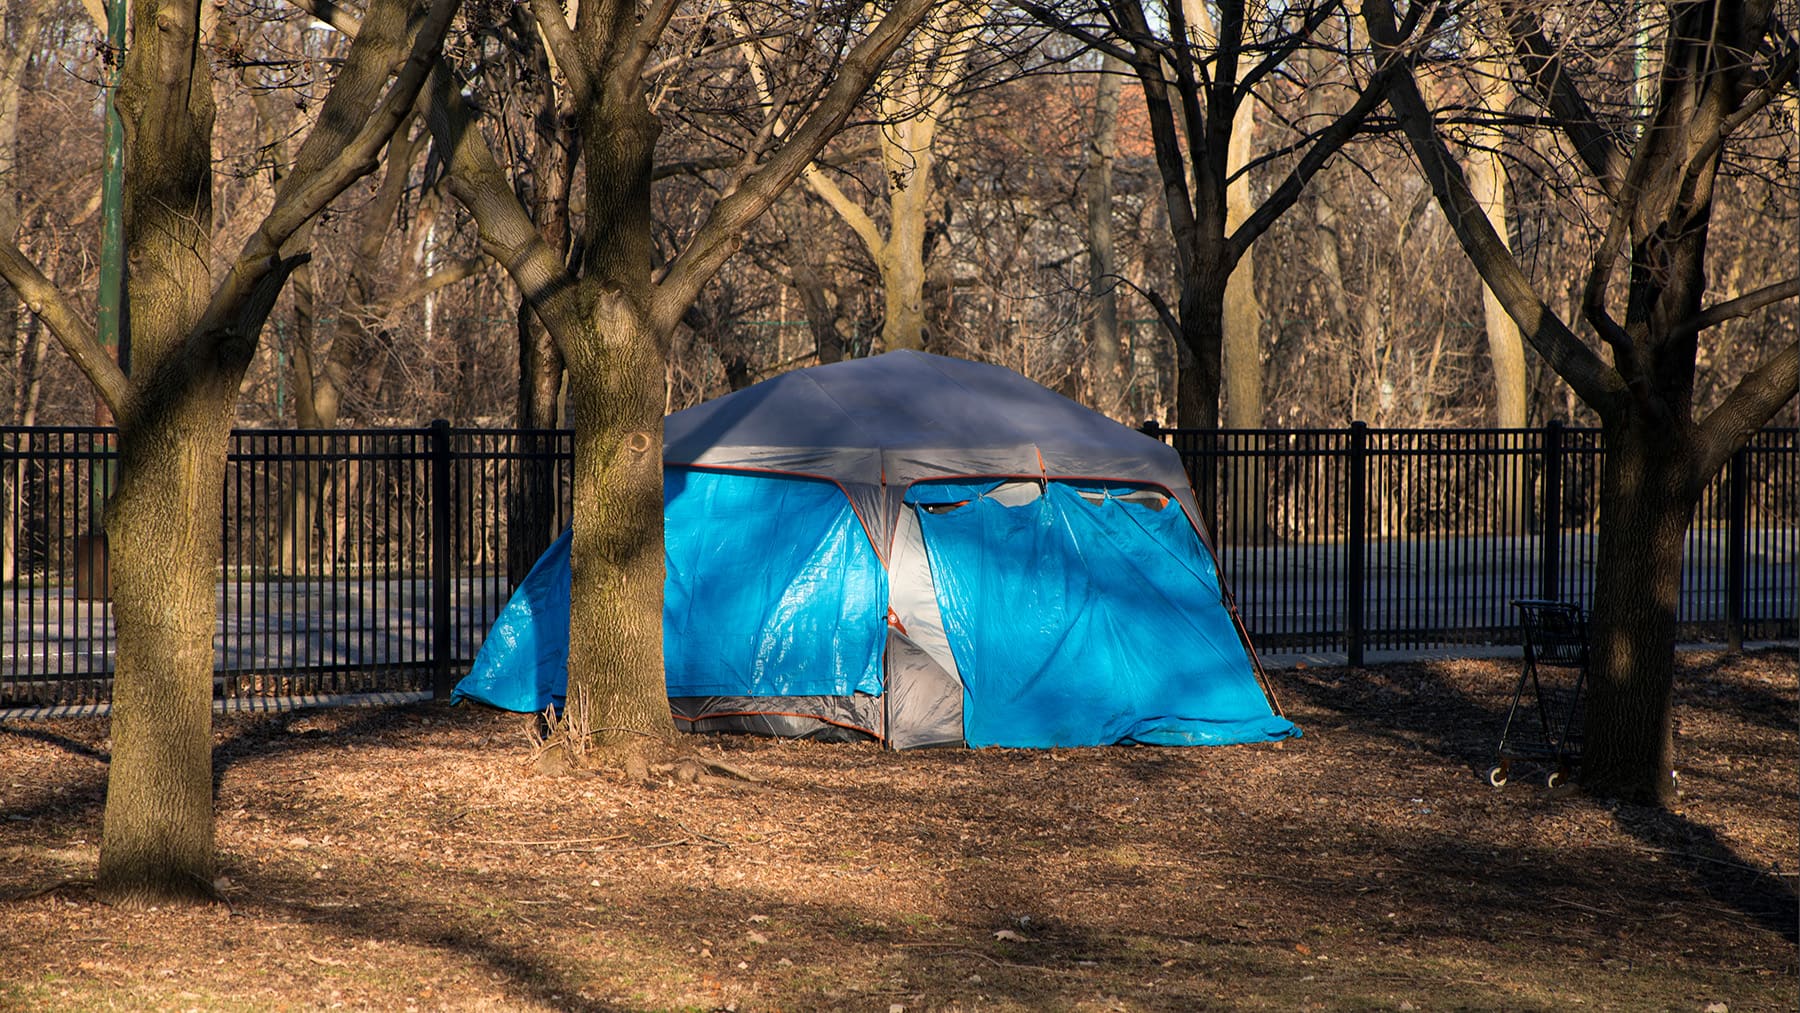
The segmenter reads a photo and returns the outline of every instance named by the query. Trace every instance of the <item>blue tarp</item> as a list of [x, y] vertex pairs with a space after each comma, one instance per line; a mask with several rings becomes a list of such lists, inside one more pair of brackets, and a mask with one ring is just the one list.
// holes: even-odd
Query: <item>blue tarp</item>
[[571, 532], [565, 531], [540, 557], [497, 618], [475, 659], [470, 672], [452, 691], [452, 703], [470, 699], [509, 711], [538, 712], [552, 705], [562, 707], [566, 688], [569, 644], [570, 560]]
[[[848, 500], [834, 484], [812, 479], [672, 467], [665, 469], [665, 559], [664, 654], [670, 696], [802, 696], [881, 692], [887, 594], [886, 574]], [[567, 676], [570, 587], [570, 535], [565, 532], [539, 561], [497, 619], [468, 676], [455, 689], [452, 699], [472, 699], [509, 710], [534, 711], [562, 702]]]
[[669, 696], [800, 696], [881, 693], [888, 593], [886, 573], [845, 495], [836, 485], [820, 480], [672, 467], [665, 469], [665, 521], [666, 575], [664, 617], [665, 666]]
[[1296, 725], [1272, 713], [1221, 597], [1217, 574], [1188, 519], [1174, 504], [1163, 509], [1117, 498], [1130, 487], [1077, 486], [1051, 481], [1040, 497], [1011, 508], [983, 495], [992, 485], [915, 486], [909, 500], [963, 505], [943, 512], [922, 509], [919, 516], [946, 632], [964, 683], [964, 733], [969, 746], [1033, 747], [1102, 745], [1123, 742], [1171, 745], [1214, 745], [1280, 739], [1300, 734]]

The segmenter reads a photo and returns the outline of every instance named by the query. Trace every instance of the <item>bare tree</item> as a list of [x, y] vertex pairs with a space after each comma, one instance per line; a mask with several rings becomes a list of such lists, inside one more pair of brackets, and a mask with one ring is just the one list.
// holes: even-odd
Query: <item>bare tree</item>
[[[1434, 40], [1397, 24], [1389, 0], [1370, 0], [1363, 9], [1371, 34], [1397, 78], [1390, 99], [1430, 185], [1470, 259], [1532, 346], [1601, 419], [1607, 452], [1600, 496], [1599, 539], [1590, 637], [1592, 656], [1582, 778], [1592, 792], [1655, 804], [1672, 798], [1674, 752], [1671, 705], [1677, 606], [1685, 534], [1702, 490], [1738, 448], [1796, 393], [1800, 348], [1793, 340], [1741, 376], [1715, 409], [1695, 417], [1696, 358], [1710, 329], [1800, 294], [1800, 279], [1789, 277], [1708, 305], [1708, 251], [1721, 180], [1737, 144], [1792, 81], [1800, 58], [1800, 39], [1776, 19], [1772, 0], [1738, 4], [1693, 0], [1666, 5], [1653, 87], [1640, 105], [1632, 65], [1609, 96], [1602, 75], [1608, 63], [1553, 35], [1557, 24], [1593, 30], [1576, 12], [1515, 0], [1500, 2], [1514, 60], [1552, 132], [1534, 143], [1568, 145], [1581, 176], [1573, 200], [1591, 200], [1605, 208], [1580, 300], [1580, 314], [1601, 342], [1598, 350], [1552, 310], [1491, 224], [1436, 128], [1409, 67]], [[1626, 276], [1623, 294], [1615, 294], [1620, 271]]]
[[1132, 64], [1145, 96], [1177, 260], [1180, 294], [1177, 308], [1161, 308], [1165, 323], [1184, 351], [1177, 421], [1184, 426], [1215, 428], [1219, 422], [1226, 289], [1234, 268], [1257, 238], [1296, 201], [1311, 177], [1357, 132], [1380, 101], [1384, 79], [1369, 80], [1352, 106], [1294, 146], [1301, 155], [1285, 177], [1237, 228], [1227, 229], [1231, 133], [1255, 87], [1291, 61], [1341, 9], [1333, 0], [1277, 10], [1239, 2], [1219, 4], [1214, 32], [1205, 33], [1192, 26], [1183, 4], [1167, 3], [1152, 17], [1140, 0], [1054, 5], [1023, 0], [1019, 5], [1049, 25]]
[[[18, 166], [19, 130], [19, 105], [26, 67], [36, 47], [44, 10], [40, 3], [21, 4], [0, 0], [0, 242], [16, 243], [20, 228], [20, 193]], [[26, 365], [27, 356], [36, 358], [34, 342], [23, 335], [17, 298], [10, 287], [0, 286], [0, 343], [5, 349], [9, 387], [6, 393], [13, 417], [28, 425], [34, 404], [31, 377], [37, 372]], [[0, 471], [0, 580], [12, 581], [16, 572], [15, 524], [10, 516], [16, 490], [22, 489], [25, 463], [22, 458]]]
[[[910, 51], [882, 74], [875, 84], [878, 146], [885, 194], [886, 231], [859, 202], [846, 193], [821, 167], [812, 164], [802, 175], [803, 183], [851, 227], [878, 268], [886, 301], [881, 343], [885, 350], [926, 348], [927, 328], [925, 293], [928, 232], [938, 199], [935, 171], [937, 136], [951, 114], [959, 85], [980, 42], [980, 30], [989, 6], [985, 2], [958, 2], [939, 5], [911, 40]], [[769, 99], [763, 46], [758, 37], [746, 31], [745, 57], [765, 99]]]
[[[686, 244], [657, 271], [652, 214], [653, 159], [661, 126], [650, 104], [656, 88], [651, 60], [680, 5], [670, 0], [641, 5], [627, 0], [583, 3], [572, 24], [554, 0], [536, 0], [531, 7], [576, 114], [586, 205], [577, 261], [569, 265], [545, 239], [490, 149], [446, 66], [434, 75], [430, 120], [449, 173], [448, 190], [473, 214], [485, 250], [506, 268], [561, 350], [569, 376], [569, 409], [575, 426], [574, 527], [569, 693], [588, 701], [601, 746], [612, 748], [629, 769], [644, 761], [638, 746], [673, 736], [662, 675], [662, 417], [670, 336], [703, 287], [737, 249], [744, 230], [793, 182], [847, 119], [887, 58], [932, 7], [928, 0], [903, 0], [860, 33], [854, 14], [841, 24], [843, 56], [798, 114], [774, 107], [733, 166], [733, 175]], [[692, 51], [697, 38], [678, 42]]]
[[210, 732], [219, 522], [217, 504], [233, 407], [264, 322], [284, 282], [300, 261], [283, 247], [333, 198], [374, 164], [376, 154], [410, 109], [456, 4], [442, 0], [420, 18], [403, 2], [374, 3], [321, 116], [267, 215], [213, 283], [213, 93], [201, 4], [139, 1], [117, 101], [126, 126], [126, 240], [130, 277], [128, 319], [134, 349], [130, 377], [108, 357], [74, 303], [10, 242], [0, 245], [0, 272], [46, 322], [117, 418], [120, 429], [120, 484], [108, 507], [117, 642], [109, 777], [98, 881], [102, 892], [132, 903], [210, 897], [214, 863]]

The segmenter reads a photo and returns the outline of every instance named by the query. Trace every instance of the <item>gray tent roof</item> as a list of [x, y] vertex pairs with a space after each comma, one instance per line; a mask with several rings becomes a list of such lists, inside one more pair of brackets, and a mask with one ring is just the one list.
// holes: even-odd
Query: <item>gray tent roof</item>
[[[921, 480], [983, 476], [1101, 479], [1151, 484], [1172, 492], [1199, 528], [1199, 517], [1180, 457], [1165, 443], [1111, 420], [1004, 367], [909, 351], [896, 352], [793, 371], [669, 416], [664, 427], [665, 464], [779, 472], [827, 479], [843, 486], [872, 532], [891, 534], [893, 518], [907, 487]], [[885, 539], [877, 537], [877, 549], [886, 555]]]

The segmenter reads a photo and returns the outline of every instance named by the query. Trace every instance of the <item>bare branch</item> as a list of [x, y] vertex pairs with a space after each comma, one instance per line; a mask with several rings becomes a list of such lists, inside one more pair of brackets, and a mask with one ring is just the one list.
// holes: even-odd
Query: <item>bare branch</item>
[[1605, 127], [1576, 86], [1554, 44], [1547, 36], [1536, 10], [1518, 0], [1502, 0], [1501, 7], [1514, 48], [1533, 86], [1570, 140], [1577, 154], [1607, 195], [1615, 200], [1619, 199], [1629, 156], [1620, 138]]
[[[403, 15], [406, 5], [390, 0], [388, 4], [372, 6], [317, 125], [304, 142], [290, 174], [283, 180], [268, 216], [251, 236], [213, 295], [195, 333], [216, 335], [218, 340], [231, 340], [260, 328], [258, 285], [290, 259], [281, 256], [282, 246], [352, 183], [375, 168], [380, 150], [410, 114], [434, 63], [459, 0], [436, 0], [424, 20], [397, 77], [371, 113], [371, 95], [387, 77], [397, 43], [382, 30], [369, 28], [370, 23], [384, 24], [396, 11]], [[350, 124], [361, 124], [352, 136], [344, 136]]]
[[622, 85], [635, 86], [641, 75], [650, 55], [678, 5], [678, 0], [651, 0], [638, 25], [633, 43], [624, 60], [620, 61], [616, 75], [617, 82]]
[[382, 301], [377, 308], [377, 315], [385, 315], [410, 305], [442, 289], [480, 273], [489, 262], [483, 258], [475, 257], [458, 260], [432, 273]]
[[805, 185], [830, 206], [858, 236], [872, 257], [879, 261], [887, 243], [878, 226], [863, 208], [850, 198], [828, 177], [815, 165], [809, 164], [801, 176]]
[[[871, 257], [879, 261], [887, 244], [879, 228], [863, 208], [850, 198], [810, 160], [801, 174], [802, 182], [836, 212], [861, 240]], [[767, 68], [757, 39], [752, 36], [747, 23], [734, 5], [726, 7], [725, 15], [745, 37], [740, 46], [759, 100], [769, 107], [775, 119], [769, 125], [772, 137], [783, 138], [788, 134], [788, 126], [780, 121], [769, 82]]]
[[1701, 423], [1696, 438], [1699, 451], [1695, 480], [1703, 482], [1718, 473], [1736, 450], [1740, 447], [1800, 390], [1800, 342], [1791, 342], [1745, 377]]
[[440, 65], [433, 73], [427, 94], [427, 120], [447, 169], [447, 188], [475, 220], [483, 250], [505, 270], [561, 348], [575, 337], [566, 331], [567, 324], [578, 319], [578, 285], [557, 250], [544, 240], [484, 141], [447, 69]]
[[1525, 337], [1584, 402], [1605, 414], [1625, 392], [1622, 378], [1579, 339], [1543, 302], [1471, 193], [1466, 178], [1436, 130], [1397, 33], [1390, 0], [1365, 0], [1364, 17], [1383, 67], [1391, 67], [1394, 77], [1387, 95], [1447, 219], [1478, 272]]
[[1296, 202], [1308, 183], [1325, 165], [1333, 155], [1360, 132], [1373, 109], [1386, 99], [1392, 80], [1392, 73], [1384, 69], [1378, 72], [1362, 90], [1354, 104], [1315, 136], [1311, 146], [1285, 179], [1229, 237], [1228, 262], [1235, 264], [1257, 239]]
[[531, 10], [556, 70], [568, 81], [574, 104], [578, 107], [590, 98], [592, 85], [574, 34], [563, 11], [563, 5], [556, 0], [531, 0]]
[[717, 203], [708, 218], [659, 284], [650, 315], [659, 333], [669, 333], [705, 285], [741, 243], [743, 232], [801, 173], [843, 124], [886, 60], [932, 8], [932, 0], [898, 0], [872, 31], [845, 56], [837, 77], [816, 106], [781, 147], [734, 192]]
[[1683, 337], [1700, 332], [1730, 320], [1745, 316], [1768, 305], [1800, 295], [1800, 276], [1770, 285], [1711, 307], [1675, 329], [1672, 336]]
[[128, 386], [127, 378], [100, 343], [93, 329], [67, 300], [57, 286], [40, 272], [11, 239], [0, 240], [0, 274], [29, 309], [47, 324], [69, 356], [83, 372], [116, 417], [122, 416]]
[[353, 39], [361, 32], [361, 20], [333, 0], [289, 0], [297, 7], [349, 38]]

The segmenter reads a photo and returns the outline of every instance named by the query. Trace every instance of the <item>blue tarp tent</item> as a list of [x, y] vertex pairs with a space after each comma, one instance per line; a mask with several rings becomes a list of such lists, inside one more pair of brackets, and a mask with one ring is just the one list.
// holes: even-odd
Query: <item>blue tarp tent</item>
[[[665, 421], [665, 672], [674, 715], [688, 729], [876, 738], [897, 748], [953, 744], [1035, 747], [1143, 743], [1185, 745], [1265, 741], [1299, 734], [1298, 728], [1274, 712], [1221, 583], [1178, 457], [1165, 445], [1069, 401], [1007, 369], [908, 351], [796, 371], [671, 416]], [[559, 702], [566, 681], [569, 563], [567, 535], [545, 554], [502, 613], [456, 696], [524, 712]]]

